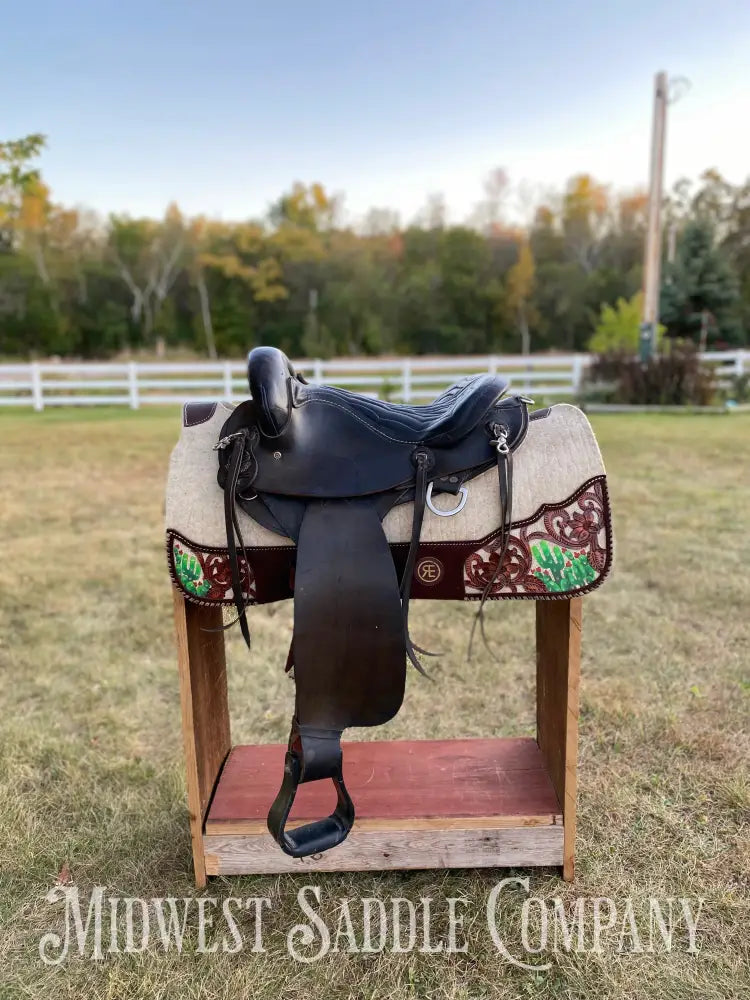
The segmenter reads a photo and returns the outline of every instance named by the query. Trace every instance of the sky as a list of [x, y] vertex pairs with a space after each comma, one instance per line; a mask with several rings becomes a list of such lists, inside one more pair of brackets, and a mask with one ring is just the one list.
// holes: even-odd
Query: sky
[[578, 0], [348, 0], [260, 3], [250, 0], [39, 0], [17, 4], [4, 0], [0, 86], [0, 140], [42, 131], [49, 139], [40, 167], [56, 201], [111, 212], [159, 216], [173, 199], [184, 212], [235, 220], [260, 216], [295, 180], [322, 182], [327, 190], [343, 195], [346, 218], [355, 223], [372, 207], [394, 208], [407, 223], [435, 191], [444, 194], [450, 221], [463, 221], [482, 197], [483, 177], [501, 165], [523, 192], [509, 212], [528, 212], [528, 203], [582, 170], [620, 190], [646, 185], [654, 73], [659, 70], [690, 80], [690, 90], [668, 110], [666, 183], [716, 167], [732, 182], [750, 175], [750, 0]]

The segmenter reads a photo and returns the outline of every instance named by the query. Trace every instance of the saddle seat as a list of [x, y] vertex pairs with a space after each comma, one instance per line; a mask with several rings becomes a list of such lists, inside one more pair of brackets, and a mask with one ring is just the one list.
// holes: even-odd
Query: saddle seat
[[501, 375], [484, 374], [467, 377], [440, 395], [433, 403], [421, 406], [385, 402], [333, 387], [309, 385], [295, 372], [287, 358], [274, 348], [254, 348], [248, 372], [252, 398], [238, 406], [226, 423], [222, 433], [226, 442], [246, 428], [255, 428], [238, 479], [240, 502], [260, 492], [271, 496], [328, 499], [361, 497], [404, 489], [414, 484], [416, 450], [430, 448], [430, 479], [435, 481], [435, 488], [456, 492], [464, 478], [462, 471], [493, 463], [495, 452], [488, 444], [490, 433], [477, 433], [483, 421], [496, 421], [505, 425], [510, 446], [515, 447], [526, 431], [526, 407], [518, 397], [498, 400], [509, 384]]
[[[423, 405], [411, 405], [390, 402], [357, 394], [336, 387], [295, 385], [295, 405], [303, 405], [308, 402], [318, 402], [342, 409], [358, 419], [365, 421], [379, 434], [392, 440], [413, 444], [422, 443], [435, 447], [445, 447], [465, 438], [486, 413], [491, 404], [508, 388], [508, 381], [500, 375], [484, 374], [466, 377], [439, 395], [433, 402]], [[336, 419], [331, 412], [328, 420]]]
[[482, 418], [490, 407], [508, 388], [508, 381], [501, 376], [485, 373], [464, 378], [442, 393], [431, 403], [417, 406], [389, 402], [357, 394], [335, 387], [309, 385], [301, 375], [297, 374], [286, 356], [274, 348], [262, 347], [253, 350], [248, 369], [248, 377], [252, 396], [259, 410], [260, 430], [268, 436], [278, 436], [288, 427], [294, 409], [321, 403], [326, 407], [323, 436], [327, 444], [336, 433], [336, 410], [365, 424], [385, 440], [405, 444], [421, 443], [437, 447], [446, 447], [466, 437]]

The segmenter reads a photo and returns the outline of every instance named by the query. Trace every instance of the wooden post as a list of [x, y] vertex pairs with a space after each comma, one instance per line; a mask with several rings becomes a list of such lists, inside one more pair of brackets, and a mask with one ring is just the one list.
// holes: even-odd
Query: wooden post
[[233, 379], [232, 362], [227, 360], [224, 364], [223, 374], [224, 394], [224, 401], [232, 405], [234, 392], [233, 387]]
[[563, 856], [563, 878], [568, 881], [573, 880], [576, 822], [577, 757], [582, 611], [582, 598], [578, 597], [568, 600], [536, 602], [537, 686], [537, 740], [544, 758], [562, 810], [564, 829]]
[[402, 402], [407, 404], [411, 403], [412, 393], [412, 383], [411, 378], [412, 374], [410, 361], [408, 359], [404, 361], [402, 369]]
[[577, 398], [581, 395], [583, 380], [583, 372], [584, 362], [583, 357], [579, 354], [575, 354], [573, 360], [571, 378], [573, 397]]
[[131, 409], [135, 410], [139, 409], [138, 367], [135, 361], [128, 362], [128, 378], [129, 400], [129, 405]]
[[196, 883], [199, 888], [206, 884], [203, 838], [203, 824], [218, 776], [231, 747], [224, 642], [221, 606], [206, 607], [189, 603], [174, 589], [174, 609], [180, 683], [182, 727], [186, 768], [186, 778], [191, 837]]
[[40, 366], [38, 362], [32, 362], [30, 367], [31, 383], [31, 390], [33, 406], [34, 410], [41, 412], [44, 408], [43, 389], [41, 371]]

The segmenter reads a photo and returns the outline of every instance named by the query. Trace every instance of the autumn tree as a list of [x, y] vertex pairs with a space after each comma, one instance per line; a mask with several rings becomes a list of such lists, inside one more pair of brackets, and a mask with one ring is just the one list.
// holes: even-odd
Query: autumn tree
[[[540, 192], [496, 167], [485, 180], [483, 197], [464, 225], [451, 224], [444, 197], [433, 195], [415, 221], [403, 227], [395, 213], [379, 207], [351, 227], [343, 221], [340, 201], [319, 184], [296, 183], [279, 197], [264, 218], [236, 221], [185, 217], [175, 204], [159, 219], [113, 216], [106, 220], [59, 203], [35, 166], [45, 138], [35, 135], [0, 144], [0, 353], [17, 356], [48, 354], [99, 358], [138, 346], [163, 352], [172, 344], [211, 356], [239, 356], [257, 343], [271, 343], [290, 354], [473, 353], [542, 350], [584, 350], [594, 335], [631, 344], [638, 308], [647, 202], [643, 191], [615, 193], [586, 173], [572, 178], [560, 191]], [[711, 169], [696, 182], [680, 181], [665, 197], [665, 257], [662, 314], [669, 335], [721, 343], [746, 343], [750, 324], [750, 182], [736, 186]]]
[[32, 161], [38, 157], [46, 145], [46, 137], [40, 133], [34, 133], [20, 139], [0, 142], [0, 249], [10, 250], [13, 244], [15, 225], [24, 198], [34, 185], [38, 185], [41, 179], [39, 169], [32, 166]]
[[507, 303], [511, 314], [515, 317], [520, 334], [521, 354], [528, 355], [531, 351], [531, 343], [530, 324], [532, 320], [532, 309], [531, 302], [534, 289], [535, 271], [535, 264], [533, 254], [527, 237], [523, 235], [520, 241], [518, 259], [508, 274], [507, 281]]
[[504, 167], [495, 167], [486, 177], [484, 183], [484, 198], [479, 207], [480, 225], [486, 233], [491, 234], [497, 231], [502, 224], [510, 189], [510, 181], [508, 173]]
[[590, 175], [580, 174], [569, 181], [562, 201], [561, 224], [566, 246], [574, 261], [587, 273], [591, 273], [597, 266], [603, 242], [608, 226], [610, 208], [607, 188], [595, 181]]
[[191, 283], [195, 288], [198, 296], [204, 343], [209, 358], [216, 359], [217, 355], [209, 290], [206, 275], [207, 266], [211, 260], [211, 247], [214, 228], [202, 215], [191, 220], [187, 227], [185, 257], [186, 266]]
[[155, 330], [169, 293], [178, 277], [186, 244], [185, 222], [177, 204], [170, 204], [161, 223], [152, 220], [113, 216], [110, 219], [110, 235], [109, 250], [118, 272], [130, 292], [132, 321], [140, 328], [142, 342], [156, 347], [157, 355], [164, 355], [165, 338], [163, 329]]
[[308, 186], [296, 181], [290, 192], [282, 195], [269, 211], [269, 218], [276, 227], [285, 223], [311, 230], [319, 230], [331, 228], [334, 223], [338, 206], [336, 199], [328, 194], [322, 184], [316, 182]]

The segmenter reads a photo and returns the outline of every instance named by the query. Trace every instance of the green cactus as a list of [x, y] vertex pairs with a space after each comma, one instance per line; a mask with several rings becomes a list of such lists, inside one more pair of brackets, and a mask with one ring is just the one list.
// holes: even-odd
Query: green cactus
[[542, 541], [541, 543], [532, 547], [532, 553], [539, 565], [541, 570], [547, 570], [553, 575], [556, 580], [560, 580], [565, 566], [565, 557], [561, 548], [556, 545], [552, 546], [546, 541]]
[[205, 579], [200, 562], [192, 551], [183, 549], [175, 543], [174, 550], [174, 563], [177, 576], [180, 582], [186, 590], [196, 596], [203, 597], [209, 592], [211, 586], [209, 581]]
[[576, 552], [543, 541], [532, 547], [532, 553], [539, 567], [532, 572], [544, 585], [548, 592], [565, 592], [581, 588], [595, 579], [596, 574], [584, 551]]

